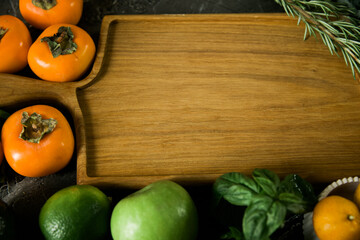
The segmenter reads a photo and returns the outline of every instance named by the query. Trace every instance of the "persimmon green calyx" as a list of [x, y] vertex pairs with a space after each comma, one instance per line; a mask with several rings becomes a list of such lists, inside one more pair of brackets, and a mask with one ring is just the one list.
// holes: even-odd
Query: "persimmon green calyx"
[[46, 119], [42, 119], [41, 115], [36, 113], [32, 113], [30, 116], [27, 112], [23, 112], [22, 115], [21, 123], [23, 126], [22, 132], [21, 132], [19, 137], [24, 140], [30, 142], [35, 143], [39, 143], [42, 138], [43, 138], [45, 134], [51, 133], [53, 131], [57, 124], [57, 120], [56, 120], [52, 118]]
[[71, 54], [77, 50], [77, 45], [74, 41], [73, 43], [74, 35], [72, 32], [70, 27], [66, 27], [62, 26], [57, 30], [59, 31], [52, 36], [50, 37], [43, 37], [40, 42], [45, 42], [47, 43], [54, 58], [55, 58], [61, 55]]
[[32, 4], [35, 5], [35, 6], [45, 10], [48, 10], [54, 7], [55, 5], [56, 7], [57, 1], [55, 0], [32, 0]]
[[0, 27], [0, 41], [2, 39], [8, 30], [8, 28], [5, 29], [5, 28]]

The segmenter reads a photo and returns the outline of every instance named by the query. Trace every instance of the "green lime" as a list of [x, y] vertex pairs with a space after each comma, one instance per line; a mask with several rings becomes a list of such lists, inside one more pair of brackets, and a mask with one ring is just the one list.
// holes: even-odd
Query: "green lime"
[[66, 240], [95, 240], [104, 239], [109, 232], [110, 214], [111, 214], [110, 201], [104, 193], [96, 187], [88, 185], [75, 185], [63, 189], [57, 192], [48, 199], [40, 211], [39, 220], [40, 229], [47, 240], [53, 240], [57, 239]]
[[15, 239], [15, 218], [14, 214], [11, 210], [6, 204], [6, 203], [1, 200], [0, 201], [0, 240], [4, 239], [9, 240]]

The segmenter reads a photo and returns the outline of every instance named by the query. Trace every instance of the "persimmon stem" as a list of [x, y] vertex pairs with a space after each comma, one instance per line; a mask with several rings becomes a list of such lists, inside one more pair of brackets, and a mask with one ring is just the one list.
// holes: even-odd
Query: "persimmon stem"
[[23, 126], [22, 132], [21, 132], [19, 137], [24, 140], [34, 143], [39, 143], [42, 138], [43, 138], [45, 134], [48, 134], [52, 132], [56, 126], [57, 122], [58, 121], [52, 118], [48, 119], [42, 119], [41, 115], [36, 113], [32, 113], [29, 117], [29, 115], [27, 112], [23, 112], [21, 122]]
[[2, 39], [7, 32], [8, 30], [8, 28], [4, 28], [0, 27], [0, 41]]
[[57, 1], [55, 0], [32, 0], [32, 4], [35, 5], [35, 6], [45, 10], [48, 10], [54, 7], [55, 5], [56, 7]]
[[45, 42], [47, 43], [54, 58], [55, 58], [61, 55], [71, 54], [77, 50], [77, 45], [73, 40], [74, 36], [72, 32], [70, 27], [66, 27], [62, 26], [58, 29], [58, 32], [52, 36], [48, 37], [41, 38], [41, 42]]

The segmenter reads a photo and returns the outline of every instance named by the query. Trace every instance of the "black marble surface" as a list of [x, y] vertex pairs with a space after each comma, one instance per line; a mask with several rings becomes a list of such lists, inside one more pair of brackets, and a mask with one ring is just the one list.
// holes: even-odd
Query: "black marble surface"
[[[84, 0], [84, 7], [82, 17], [78, 25], [87, 31], [97, 43], [101, 22], [104, 15], [134, 14], [184, 14], [189, 13], [193, 14], [212, 13], [260, 13], [283, 12], [283, 9], [273, 0], [100, 0]], [[38, 214], [42, 205], [52, 194], [64, 187], [76, 184], [76, 162], [75, 157], [66, 168], [55, 174], [46, 177], [38, 178], [25, 178], [14, 173], [5, 162], [1, 167], [1, 177], [0, 198], [10, 206], [16, 215], [18, 239], [43, 239], [38, 226]], [[188, 189], [194, 200], [198, 208], [200, 217], [200, 230], [199, 239], [218, 239], [223, 229], [213, 217], [210, 213], [211, 186], [204, 186], [202, 187], [189, 187]], [[291, 219], [284, 230], [274, 235], [274, 239], [302, 239], [301, 230], [301, 219]], [[18, 7], [18, 1], [12, 0], [2, 0], [0, 3], [0, 15], [9, 14], [17, 17], [23, 20]], [[120, 189], [115, 189], [110, 191], [106, 189], [105, 193], [113, 199], [114, 204], [120, 199], [130, 193], [130, 190]], [[40, 30], [35, 29], [27, 24], [30, 30], [33, 40], [40, 34]], [[31, 77], [35, 77], [28, 68], [17, 74]]]

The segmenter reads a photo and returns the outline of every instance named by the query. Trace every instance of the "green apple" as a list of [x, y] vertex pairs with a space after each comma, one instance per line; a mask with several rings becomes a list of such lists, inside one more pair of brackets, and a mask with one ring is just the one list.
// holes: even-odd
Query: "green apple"
[[110, 226], [113, 240], [193, 240], [197, 238], [198, 221], [197, 211], [194, 202], [186, 190], [181, 186], [173, 181], [161, 180], [148, 185], [142, 189], [124, 198], [117, 203], [112, 213]]

